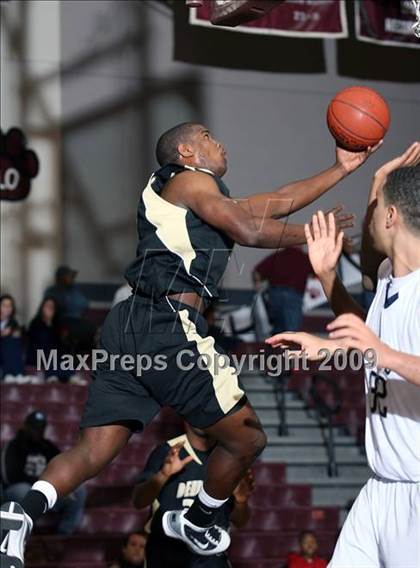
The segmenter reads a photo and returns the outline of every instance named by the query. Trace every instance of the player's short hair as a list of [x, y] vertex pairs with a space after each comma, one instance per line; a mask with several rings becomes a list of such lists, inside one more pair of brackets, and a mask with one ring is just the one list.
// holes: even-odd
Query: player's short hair
[[175, 163], [179, 160], [178, 148], [179, 144], [184, 143], [189, 141], [191, 136], [197, 128], [198, 124], [191, 122], [185, 122], [180, 124], [179, 124], [163, 133], [158, 140], [156, 147], [156, 157], [159, 164], [163, 166], [169, 163]]
[[420, 233], [420, 166], [399, 168], [388, 175], [384, 188], [384, 199], [386, 205], [395, 205], [401, 212], [405, 222], [408, 228]]

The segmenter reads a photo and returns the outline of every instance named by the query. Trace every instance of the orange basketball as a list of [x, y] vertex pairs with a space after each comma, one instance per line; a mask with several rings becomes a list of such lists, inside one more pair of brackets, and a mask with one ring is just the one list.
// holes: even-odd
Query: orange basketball
[[339, 146], [352, 151], [363, 151], [369, 146], [377, 144], [385, 135], [388, 129], [390, 121], [390, 114], [388, 104], [375, 90], [364, 87], [355, 86], [344, 89], [336, 94], [328, 106], [327, 115], [327, 122], [329, 130], [336, 140]]

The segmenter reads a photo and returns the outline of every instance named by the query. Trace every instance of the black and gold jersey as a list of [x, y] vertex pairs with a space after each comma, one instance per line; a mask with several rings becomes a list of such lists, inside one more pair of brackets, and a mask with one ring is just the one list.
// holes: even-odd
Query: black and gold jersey
[[[229, 564], [225, 554], [214, 557], [197, 556], [190, 551], [183, 542], [168, 537], [164, 534], [161, 521], [164, 512], [171, 510], [189, 508], [202, 486], [205, 472], [205, 463], [212, 450], [205, 452], [194, 449], [189, 442], [186, 435], [182, 435], [167, 442], [157, 447], [151, 454], [139, 481], [140, 483], [148, 480], [160, 470], [171, 447], [179, 443], [185, 444], [179, 453], [181, 460], [190, 455], [194, 459], [180, 472], [172, 476], [167, 482], [152, 506], [152, 515], [148, 527], [150, 534], [146, 549], [146, 568], [162, 568], [167, 566], [171, 568], [227, 568]], [[229, 519], [233, 506], [233, 501], [229, 500], [221, 509], [216, 521], [219, 526], [229, 528]]]
[[127, 269], [125, 276], [135, 293], [143, 294], [157, 299], [172, 293], [195, 292], [201, 296], [209, 299], [218, 297], [218, 284], [225, 270], [234, 243], [230, 238], [198, 217], [193, 211], [168, 202], [160, 195], [165, 184], [174, 176], [187, 170], [201, 171], [213, 177], [221, 193], [229, 199], [229, 190], [220, 178], [208, 170], [173, 164], [168, 164], [152, 174], [140, 197], [137, 216], [138, 240], [136, 258]]

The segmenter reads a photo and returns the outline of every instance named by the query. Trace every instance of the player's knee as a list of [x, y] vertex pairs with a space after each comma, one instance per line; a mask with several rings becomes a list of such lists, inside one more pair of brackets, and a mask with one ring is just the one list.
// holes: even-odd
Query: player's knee
[[267, 437], [263, 431], [260, 431], [249, 437], [249, 438], [244, 444], [242, 450], [242, 455], [244, 459], [245, 464], [248, 468], [252, 464], [263, 451], [266, 446], [267, 442]]
[[246, 429], [243, 434], [243, 438], [245, 446], [245, 450], [249, 457], [251, 461], [255, 460], [263, 451], [267, 444], [267, 437], [260, 423], [257, 419], [251, 418], [244, 422]]
[[263, 430], [259, 431], [258, 432], [258, 433], [253, 441], [252, 448], [252, 455], [253, 459], [255, 459], [262, 453], [265, 448], [267, 444], [267, 437], [264, 431]]
[[253, 430], [252, 432], [248, 432], [241, 440], [227, 446], [227, 448], [235, 457], [243, 463], [245, 467], [249, 466], [262, 452], [266, 446], [267, 442], [267, 437], [263, 430]]

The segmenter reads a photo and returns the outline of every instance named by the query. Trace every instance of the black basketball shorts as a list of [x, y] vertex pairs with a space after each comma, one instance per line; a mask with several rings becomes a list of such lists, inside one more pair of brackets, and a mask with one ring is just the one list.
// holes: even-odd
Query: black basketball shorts
[[227, 356], [207, 333], [208, 327], [203, 315], [190, 306], [165, 297], [154, 302], [147, 298], [135, 295], [113, 307], [105, 321], [100, 338], [101, 359], [105, 359], [93, 372], [93, 379], [89, 387], [88, 398], [80, 428], [130, 421], [133, 425], [133, 430], [141, 430], [153, 419], [163, 406], [169, 406], [193, 426], [200, 428], [211, 426], [228, 414], [242, 407], [247, 400], [239, 385], [236, 370], [229, 363]]

